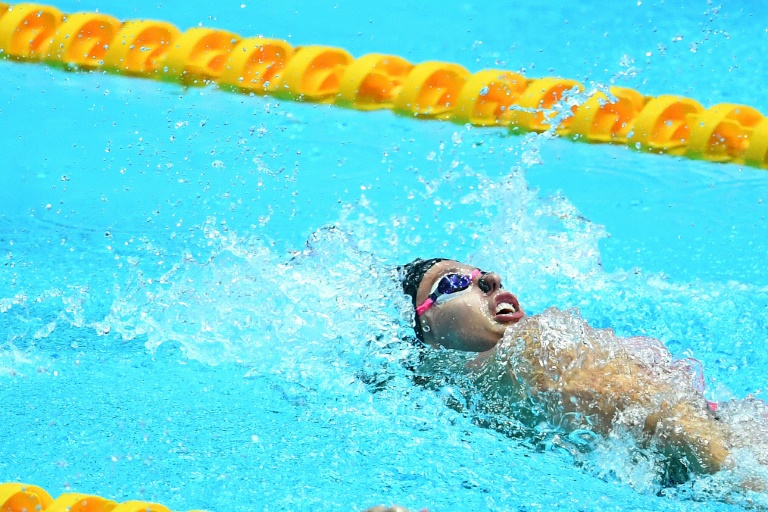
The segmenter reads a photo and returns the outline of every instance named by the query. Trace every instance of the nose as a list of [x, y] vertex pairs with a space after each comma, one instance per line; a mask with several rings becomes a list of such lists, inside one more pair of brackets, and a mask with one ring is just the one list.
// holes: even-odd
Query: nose
[[501, 278], [498, 274], [491, 272], [482, 275], [478, 280], [478, 286], [486, 295], [496, 291], [502, 287], [501, 282]]

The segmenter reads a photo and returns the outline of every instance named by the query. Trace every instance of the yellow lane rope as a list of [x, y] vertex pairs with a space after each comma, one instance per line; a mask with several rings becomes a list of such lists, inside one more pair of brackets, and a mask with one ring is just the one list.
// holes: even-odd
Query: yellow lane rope
[[620, 144], [632, 148], [699, 159], [768, 168], [768, 119], [750, 106], [725, 103], [706, 108], [693, 99], [668, 95], [650, 97], [630, 88], [609, 87], [610, 94], [597, 91], [579, 105], [561, 107], [566, 96], [584, 91], [584, 86], [575, 80], [551, 77], [529, 78], [507, 70], [483, 70], [473, 74], [459, 64], [434, 61], [413, 64], [400, 57], [373, 53], [357, 58], [342, 48], [315, 45], [294, 47], [284, 40], [255, 37], [245, 38], [225, 30], [195, 27], [183, 32], [168, 22], [144, 20], [121, 21], [107, 14], [84, 12], [66, 15], [53, 6], [28, 3], [11, 5], [0, 2], [0, 56], [10, 59], [39, 62], [72, 70], [103, 70], [113, 73], [198, 85], [217, 84], [220, 88], [243, 93], [266, 94], [294, 100], [327, 103], [360, 110], [388, 109], [405, 116], [446, 120], [462, 124], [505, 127], [517, 131], [545, 132], [554, 121], [559, 135], [587, 142]]
[[0, 483], [0, 511], [5, 512], [140, 512], [171, 512], [169, 508], [159, 504], [140, 501], [129, 501], [120, 503], [97, 496], [74, 493], [63, 494], [54, 500], [45, 490], [37, 486], [19, 483]]

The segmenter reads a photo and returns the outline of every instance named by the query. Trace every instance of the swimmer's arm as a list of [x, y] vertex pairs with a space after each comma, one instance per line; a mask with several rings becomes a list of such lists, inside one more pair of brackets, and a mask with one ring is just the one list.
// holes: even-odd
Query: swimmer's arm
[[[657, 436], [666, 451], [680, 453], [688, 460], [700, 465], [699, 471], [713, 472], [722, 468], [728, 456], [726, 429], [704, 408], [683, 402], [657, 405], [656, 398], [668, 391], [646, 369], [631, 361], [614, 359], [605, 364], [606, 357], [592, 352], [576, 366], [564, 371], [557, 380], [553, 380], [541, 365], [542, 361], [537, 356], [539, 332], [537, 326], [533, 325], [526, 331], [519, 331], [518, 335], [526, 342], [518, 357], [529, 362], [529, 370], [525, 376], [530, 385], [542, 392], [560, 392], [564, 412], [574, 412], [589, 416], [594, 419], [593, 427], [597, 432], [608, 434], [622, 412], [634, 405], [656, 409], [657, 413], [649, 416], [641, 427], [647, 435]], [[507, 372], [514, 382], [516, 373], [514, 359], [507, 359]], [[575, 354], [561, 353], [561, 364], [574, 360]]]
[[672, 407], [663, 407], [658, 414], [650, 416], [646, 422], [647, 431], [654, 433], [666, 448], [678, 451], [689, 460], [695, 460], [700, 464], [700, 468], [693, 468], [701, 472], [715, 472], [725, 467], [729, 451], [727, 445], [727, 436], [724, 426], [706, 411], [700, 409], [689, 403], [679, 403]]
[[685, 402], [655, 404], [655, 397], [665, 393], [663, 386], [651, 378], [643, 368], [636, 365], [633, 372], [616, 371], [610, 364], [603, 368], [577, 371], [563, 379], [560, 390], [565, 408], [571, 406], [576, 410], [599, 417], [598, 428], [605, 434], [619, 417], [619, 413], [634, 404], [654, 408], [657, 412], [648, 416], [642, 426], [645, 433], [656, 437], [666, 452], [683, 457], [699, 467], [691, 468], [699, 472], [714, 472], [724, 467], [728, 454], [726, 430], [707, 410], [697, 404]]

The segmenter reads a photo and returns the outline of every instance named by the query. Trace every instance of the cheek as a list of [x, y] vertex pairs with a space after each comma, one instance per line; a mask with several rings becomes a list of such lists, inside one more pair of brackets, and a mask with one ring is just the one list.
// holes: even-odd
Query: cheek
[[474, 294], [470, 294], [456, 299], [457, 305], [463, 312], [463, 325], [473, 330], [481, 328], [487, 328], [490, 320], [487, 309], [487, 305], [482, 298]]
[[476, 341], [484, 338], [484, 334], [489, 330], [489, 318], [484, 308], [484, 303], [476, 297], [469, 295], [464, 297], [458, 297], [441, 305], [440, 309], [435, 311], [431, 318], [430, 324], [435, 340], [448, 348], [466, 349], [474, 345]]

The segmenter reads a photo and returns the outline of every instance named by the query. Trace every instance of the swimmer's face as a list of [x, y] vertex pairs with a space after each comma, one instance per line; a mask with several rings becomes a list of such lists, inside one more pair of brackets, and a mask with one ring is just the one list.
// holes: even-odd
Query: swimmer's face
[[[487, 273], [476, 278], [466, 290], [442, 298], [420, 316], [425, 342], [434, 346], [442, 346], [449, 349], [474, 352], [483, 352], [491, 349], [498, 343], [508, 326], [519, 321], [524, 315], [515, 296], [502, 288], [500, 276], [494, 273]], [[428, 270], [420, 283], [417, 295], [417, 304], [423, 304], [428, 298], [435, 285], [446, 275], [457, 274], [471, 275], [475, 268], [452, 260], [446, 260], [437, 263]]]

